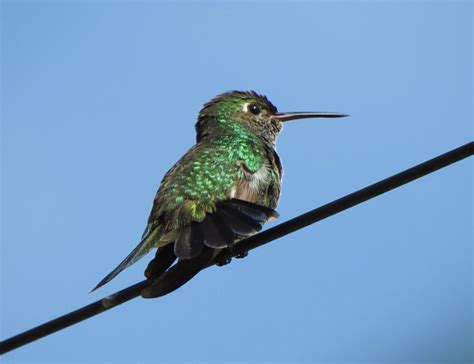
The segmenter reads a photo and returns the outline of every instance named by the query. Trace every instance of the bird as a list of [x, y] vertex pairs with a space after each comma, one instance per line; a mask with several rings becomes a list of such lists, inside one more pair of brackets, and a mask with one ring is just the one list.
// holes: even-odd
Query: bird
[[218, 95], [203, 105], [195, 125], [196, 142], [164, 176], [157, 191], [145, 230], [139, 243], [123, 261], [97, 284], [93, 291], [109, 282], [125, 269], [157, 247], [156, 254], [145, 270], [145, 276], [150, 284], [140, 292], [143, 298], [156, 298], [172, 292], [187, 282], [204, 268], [212, 263], [223, 249], [230, 249], [241, 240], [259, 232], [267, 221], [278, 218], [276, 210], [280, 195], [282, 178], [282, 165], [276, 150], [276, 141], [284, 123], [292, 120], [310, 118], [341, 118], [349, 115], [335, 112], [288, 112], [280, 113], [267, 97], [252, 91], [231, 91]]

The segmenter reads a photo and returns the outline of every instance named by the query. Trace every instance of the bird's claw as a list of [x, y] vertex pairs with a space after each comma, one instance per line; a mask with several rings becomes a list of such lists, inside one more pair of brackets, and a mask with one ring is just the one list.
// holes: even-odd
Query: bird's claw
[[228, 257], [230, 258], [226, 258], [221, 260], [216, 263], [217, 266], [224, 266], [228, 264], [232, 261], [232, 258]]
[[248, 252], [240, 252], [242, 253], [237, 253], [235, 256], [235, 258], [239, 259], [246, 258], [244, 257], [248, 256]]

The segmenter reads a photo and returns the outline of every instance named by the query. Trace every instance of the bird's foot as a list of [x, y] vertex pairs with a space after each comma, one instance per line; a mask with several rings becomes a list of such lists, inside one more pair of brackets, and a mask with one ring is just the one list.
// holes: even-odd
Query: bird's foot
[[228, 264], [232, 261], [232, 258], [228, 257], [230, 258], [225, 258], [221, 260], [217, 261], [216, 265], [219, 266], [224, 266]]
[[235, 258], [239, 259], [246, 258], [244, 257], [248, 256], [248, 252], [243, 252], [241, 253], [237, 253], [235, 256]]

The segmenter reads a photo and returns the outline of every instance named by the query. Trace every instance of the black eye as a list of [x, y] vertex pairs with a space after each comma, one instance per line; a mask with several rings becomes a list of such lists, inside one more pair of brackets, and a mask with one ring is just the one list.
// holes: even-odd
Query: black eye
[[261, 112], [260, 108], [258, 108], [260, 107], [254, 104], [250, 104], [248, 107], [248, 109], [252, 114], [257, 115]]

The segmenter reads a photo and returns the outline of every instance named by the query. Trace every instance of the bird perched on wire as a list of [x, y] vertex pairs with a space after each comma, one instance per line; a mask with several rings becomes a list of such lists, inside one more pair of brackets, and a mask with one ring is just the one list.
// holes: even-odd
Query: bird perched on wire
[[325, 117], [332, 118], [348, 116], [340, 113], [320, 112], [295, 112], [279, 113], [276, 108], [266, 97], [253, 92], [232, 91], [218, 96], [206, 103], [200, 112], [195, 126], [197, 134], [196, 144], [166, 173], [157, 192], [144, 234], [140, 243], [126, 258], [92, 290], [101, 287], [154, 248], [159, 248], [144, 273], [151, 284], [141, 292], [141, 296], [147, 298], [162, 296], [180, 287], [213, 261], [222, 249], [230, 248], [241, 239], [260, 231], [264, 223], [278, 216], [275, 210], [280, 195], [282, 168], [279, 157], [275, 149], [276, 139], [284, 122], [296, 119]]

